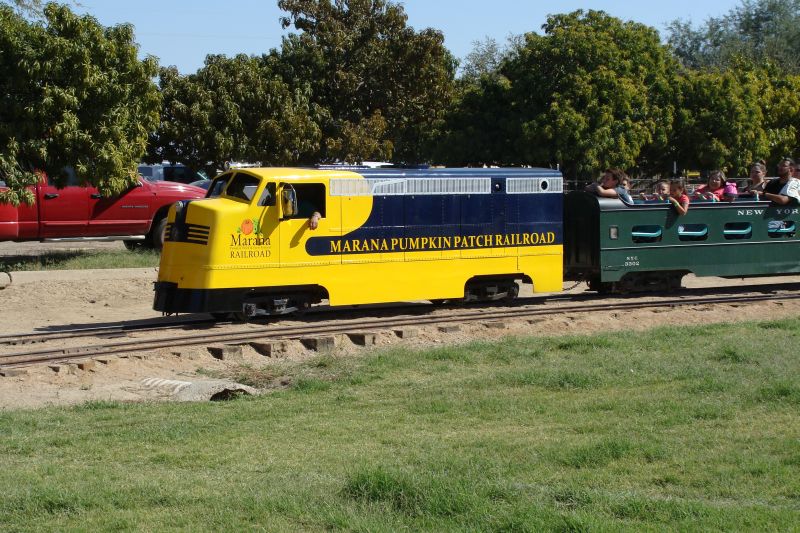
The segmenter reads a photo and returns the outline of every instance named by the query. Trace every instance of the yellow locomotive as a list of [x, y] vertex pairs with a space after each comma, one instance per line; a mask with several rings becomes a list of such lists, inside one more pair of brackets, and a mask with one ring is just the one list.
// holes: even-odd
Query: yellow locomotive
[[250, 168], [230, 171], [215, 178], [206, 199], [176, 203], [170, 211], [155, 294], [154, 309], [167, 313], [208, 312], [216, 316], [235, 315], [246, 317], [294, 312], [326, 299], [331, 306], [419, 300], [513, 298], [517, 293], [517, 281], [532, 283], [535, 292], [560, 291], [562, 284], [562, 176], [551, 169], [354, 169]]

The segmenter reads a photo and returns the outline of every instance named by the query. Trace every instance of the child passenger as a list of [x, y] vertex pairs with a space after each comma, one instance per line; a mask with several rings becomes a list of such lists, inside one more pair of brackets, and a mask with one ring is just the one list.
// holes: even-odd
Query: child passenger
[[669, 182], [664, 180], [660, 180], [654, 184], [653, 190], [653, 194], [641, 193], [640, 197], [645, 200], [659, 200], [664, 201], [669, 197], [670, 193], [670, 189]]
[[669, 201], [675, 209], [679, 216], [685, 215], [688, 211], [690, 201], [688, 196], [685, 191], [685, 183], [681, 180], [672, 180], [669, 184], [670, 193], [669, 194]]

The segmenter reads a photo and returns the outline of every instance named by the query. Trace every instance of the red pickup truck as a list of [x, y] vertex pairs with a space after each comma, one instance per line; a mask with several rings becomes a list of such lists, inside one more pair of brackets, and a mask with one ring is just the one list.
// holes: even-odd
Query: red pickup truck
[[[203, 198], [207, 192], [201, 188], [173, 182], [150, 182], [141, 178], [136, 185], [119, 195], [105, 198], [101, 196], [96, 188], [90, 186], [68, 185], [62, 188], [57, 188], [44, 177], [34, 191], [36, 202], [31, 206], [21, 204], [17, 207], [0, 203], [0, 241], [95, 240], [123, 240], [127, 248], [132, 249], [139, 245], [151, 246], [159, 250], [163, 244], [168, 208], [178, 200]], [[6, 183], [0, 182], [1, 189]]]

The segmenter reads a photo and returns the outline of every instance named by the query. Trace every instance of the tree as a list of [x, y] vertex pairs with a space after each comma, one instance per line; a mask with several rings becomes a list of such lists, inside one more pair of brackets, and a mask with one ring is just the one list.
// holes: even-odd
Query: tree
[[455, 71], [455, 60], [444, 46], [442, 33], [431, 29], [416, 32], [406, 25], [407, 18], [402, 6], [382, 0], [279, 0], [278, 6], [288, 13], [282, 20], [283, 28], [293, 26], [298, 32], [284, 37], [279, 55], [284, 78], [293, 88], [310, 86], [312, 100], [320, 109], [320, 125], [324, 141], [317, 156], [320, 161], [356, 161], [373, 158], [415, 162], [421, 159], [427, 133], [442, 114], [450, 97]]
[[64, 6], [47, 4], [41, 22], [29, 22], [8, 6], [0, 5], [0, 177], [10, 188], [0, 195], [0, 202], [17, 204], [21, 201], [32, 204], [34, 197], [26, 187], [38, 181], [37, 171], [44, 171], [59, 183], [64, 182], [63, 168], [71, 165], [79, 179], [97, 186], [106, 196], [121, 191], [136, 182], [136, 163], [145, 151], [148, 132], [154, 129], [158, 121], [159, 94], [151, 79], [157, 72], [154, 57], [139, 61], [131, 25], [104, 28], [91, 16], [77, 16]]
[[743, 0], [742, 4], [721, 17], [712, 17], [696, 30], [689, 21], [675, 20], [668, 27], [668, 42], [683, 63], [692, 68], [718, 67], [723, 68], [734, 65], [738, 59], [745, 59], [755, 64], [774, 63], [791, 73], [800, 73], [800, 0]]
[[489, 75], [497, 71], [503, 58], [504, 52], [496, 40], [490, 37], [486, 37], [484, 41], [473, 41], [473, 48], [467, 55], [462, 69], [462, 79], [469, 80], [477, 80], [484, 75]]
[[675, 123], [673, 142], [676, 152], [676, 159], [684, 168], [721, 169], [733, 175], [746, 174], [749, 163], [766, 156], [770, 149], [764, 125], [764, 119], [759, 100], [758, 85], [754, 83], [755, 74], [751, 71], [738, 75], [731, 71], [690, 71], [682, 78], [681, 103]]
[[42, 0], [0, 0], [0, 3], [4, 3], [13, 6], [21, 13], [32, 15], [37, 15], [43, 12]]
[[569, 14], [550, 16], [543, 27], [545, 35], [527, 33], [525, 43], [510, 60], [504, 63], [499, 72], [511, 82], [509, 111], [519, 122], [515, 148], [518, 163], [545, 165], [558, 163], [568, 178], [589, 177], [604, 167], [615, 166], [629, 168], [639, 164], [651, 171], [663, 168], [666, 162], [655, 155], [644, 159], [643, 154], [665, 154], [672, 123], [676, 63], [654, 29], [637, 23], [621, 21], [602, 12], [579, 10]]
[[782, 157], [792, 154], [797, 142], [797, 118], [800, 114], [800, 96], [796, 91], [798, 76], [787, 76], [774, 66], [756, 66], [740, 60], [734, 68], [719, 70], [699, 70], [687, 72], [681, 82], [680, 109], [676, 119], [672, 145], [676, 147], [677, 159], [686, 168], [723, 169], [733, 176], [746, 176], [752, 162], [761, 159], [775, 162]]
[[158, 130], [152, 135], [149, 152], [150, 161], [179, 161], [195, 169], [204, 168], [212, 174], [227, 161], [235, 160], [278, 165], [291, 165], [308, 159], [318, 150], [320, 134], [314, 118], [315, 109], [309, 103], [307, 88], [291, 90], [273, 71], [274, 58], [239, 55], [233, 58], [209, 54], [203, 67], [195, 75], [181, 76], [174, 67], [160, 69], [160, 85], [164, 99], [161, 121]]
[[476, 78], [462, 78], [459, 82], [458, 92], [431, 141], [430, 151], [433, 161], [451, 166], [497, 165], [520, 164], [521, 160], [516, 150], [516, 141], [519, 134], [519, 118], [513, 114], [511, 99], [511, 80], [495, 72], [483, 72]]

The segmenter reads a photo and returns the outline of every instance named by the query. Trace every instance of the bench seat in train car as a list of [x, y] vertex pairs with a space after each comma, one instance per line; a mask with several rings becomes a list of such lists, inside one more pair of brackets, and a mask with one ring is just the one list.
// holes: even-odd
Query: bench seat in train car
[[678, 286], [683, 275], [690, 273], [700, 276], [741, 277], [799, 273], [800, 269], [800, 241], [797, 229], [800, 222], [800, 208], [796, 206], [779, 206], [743, 196], [733, 202], [717, 202], [693, 200], [686, 215], [680, 217], [667, 202], [648, 202], [627, 204], [617, 199], [607, 199], [583, 192], [574, 192], [565, 196], [564, 230], [565, 234], [565, 280], [588, 280], [592, 288], [637, 290], [649, 287], [666, 289]]
[[[227, 186], [219, 197], [183, 204], [169, 214], [170, 232], [162, 255], [154, 308], [166, 312], [240, 312], [245, 301], [247, 314], [276, 313], [327, 298], [332, 306], [417, 300], [480, 299], [505, 291], [516, 293], [517, 281], [532, 282], [534, 292], [554, 292], [562, 289], [562, 176], [550, 169], [486, 169], [358, 170], [271, 169], [241, 169], [230, 173]], [[309, 229], [308, 218], [313, 211], [321, 213], [317, 229]]]

